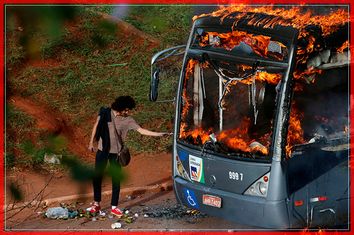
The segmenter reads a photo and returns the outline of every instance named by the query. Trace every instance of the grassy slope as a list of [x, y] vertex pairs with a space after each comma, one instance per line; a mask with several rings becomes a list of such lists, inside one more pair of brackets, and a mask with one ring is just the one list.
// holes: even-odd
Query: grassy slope
[[[131, 95], [137, 100], [137, 109], [133, 116], [143, 127], [158, 131], [172, 131], [172, 124], [174, 117], [174, 105], [170, 103], [153, 103], [148, 100], [150, 68], [149, 67], [150, 59], [154, 51], [169, 46], [185, 43], [190, 29], [191, 13], [191, 7], [185, 6], [136, 6], [130, 8], [130, 12], [126, 20], [138, 28], [161, 40], [161, 47], [148, 51], [145, 44], [136, 44], [134, 39], [124, 38], [117, 38], [116, 26], [100, 20], [96, 12], [100, 11], [111, 12], [111, 7], [92, 7], [88, 10], [80, 9], [76, 18], [65, 24], [62, 35], [53, 39], [49, 34], [42, 30], [32, 30], [33, 38], [40, 50], [40, 59], [46, 66], [33, 66], [30, 59], [25, 64], [22, 58], [31, 58], [29, 54], [20, 43], [19, 36], [23, 32], [18, 30], [16, 23], [8, 22], [7, 33], [7, 67], [10, 71], [20, 64], [23, 68], [10, 77], [10, 81], [7, 88], [13, 92], [20, 93], [34, 100], [40, 101], [60, 111], [71, 119], [73, 124], [81, 127], [89, 135], [99, 107], [109, 105], [117, 95]], [[134, 152], [146, 151], [150, 152], [167, 151], [171, 143], [171, 138], [152, 138], [130, 133], [128, 144]], [[21, 118], [8, 112], [7, 119], [8, 132], [17, 131], [17, 125]], [[172, 96], [176, 90], [170, 86], [163, 86], [162, 96]], [[178, 76], [178, 70], [174, 68], [168, 76]], [[9, 138], [7, 146], [12, 145], [13, 139]], [[15, 141], [27, 141], [23, 138]], [[28, 129], [32, 126], [26, 124]]]

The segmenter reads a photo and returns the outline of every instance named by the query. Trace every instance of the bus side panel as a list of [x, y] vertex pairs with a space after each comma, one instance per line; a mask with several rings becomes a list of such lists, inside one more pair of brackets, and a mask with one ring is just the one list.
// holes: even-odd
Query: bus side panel
[[[343, 228], [348, 228], [348, 200], [349, 196], [348, 171], [348, 162], [344, 161], [335, 167], [319, 178], [313, 183], [315, 187], [312, 187], [312, 190], [309, 190], [310, 200], [309, 198], [310, 218], [310, 223], [309, 227], [313, 227], [332, 228], [339, 226]], [[323, 201], [317, 201], [318, 196], [324, 196]]]
[[302, 152], [302, 156], [297, 156], [288, 160], [288, 173], [290, 198], [289, 207], [289, 215], [292, 227], [329, 228], [340, 226], [344, 228], [348, 226], [348, 204], [349, 192], [348, 151], [336, 151], [334, 152], [309, 149]]

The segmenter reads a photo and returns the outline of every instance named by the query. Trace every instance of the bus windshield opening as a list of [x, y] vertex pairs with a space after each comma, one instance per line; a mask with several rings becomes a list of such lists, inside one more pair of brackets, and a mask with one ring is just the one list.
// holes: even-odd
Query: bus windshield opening
[[180, 118], [180, 122], [179, 139], [187, 143], [201, 147], [205, 147], [205, 144], [213, 141], [213, 151], [231, 156], [243, 157], [261, 159], [267, 159], [269, 155], [269, 150], [271, 143], [274, 114], [276, 106], [276, 97], [283, 74], [279, 71], [268, 71], [264, 68], [258, 66], [218, 60], [208, 60], [203, 62], [193, 59], [189, 59], [186, 68], [183, 85]]

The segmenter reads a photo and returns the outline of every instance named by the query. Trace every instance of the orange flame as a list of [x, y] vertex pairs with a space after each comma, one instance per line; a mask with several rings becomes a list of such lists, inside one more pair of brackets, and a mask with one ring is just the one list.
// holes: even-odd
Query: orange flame
[[[248, 137], [248, 132], [251, 120], [248, 118], [244, 118], [236, 129], [228, 130], [223, 131], [217, 135], [217, 141], [225, 143], [225, 145], [231, 149], [236, 150], [240, 150], [244, 152], [260, 152], [266, 156], [269, 152], [269, 144], [270, 146], [269, 138], [270, 134], [266, 134], [266, 135], [260, 138], [260, 141], [264, 141], [266, 143], [263, 148], [256, 146], [251, 148], [250, 144], [255, 141]], [[209, 135], [212, 131], [211, 129], [207, 130], [203, 130], [200, 126], [192, 130], [186, 130], [186, 124], [181, 122], [180, 131], [180, 139], [192, 138], [194, 144], [204, 144], [206, 142], [210, 139]], [[202, 142], [198, 143], [198, 138]]]
[[[196, 140], [198, 136], [201, 138], [203, 144], [204, 143], [209, 139], [208, 131], [205, 131], [200, 128], [190, 131], [188, 131], [188, 127], [186, 122], [186, 118], [189, 110], [190, 110], [193, 105], [192, 105], [190, 97], [188, 97], [187, 88], [187, 84], [188, 80], [192, 77], [194, 73], [194, 69], [197, 63], [199, 63], [198, 60], [190, 59], [187, 64], [185, 73], [182, 96], [184, 103], [182, 108], [181, 117], [180, 134], [180, 138], [185, 138], [189, 136], [193, 137], [194, 140]], [[204, 66], [208, 66], [206, 65], [201, 65]]]
[[269, 145], [269, 143], [266, 144], [265, 148], [261, 148], [257, 147], [251, 148], [250, 145], [254, 140], [250, 139], [248, 134], [249, 128], [251, 122], [249, 118], [244, 118], [238, 126], [237, 128], [230, 130], [226, 130], [221, 132], [217, 137], [218, 141], [220, 141], [224, 143], [230, 148], [234, 150], [240, 150], [244, 152], [252, 152], [259, 151], [264, 154], [267, 155], [269, 151], [268, 149]]
[[344, 50], [348, 48], [349, 48], [349, 41], [347, 40], [348, 41], [344, 42], [342, 46], [337, 49], [337, 52], [342, 53], [343, 53]]
[[290, 114], [289, 124], [288, 131], [287, 141], [286, 152], [288, 157], [291, 155], [292, 151], [292, 147], [296, 144], [302, 144], [305, 142], [303, 137], [304, 133], [302, 128], [301, 125], [301, 121], [303, 118], [303, 114], [299, 112], [294, 102], [293, 102]]
[[[222, 131], [217, 137], [218, 140], [223, 142], [231, 149], [236, 150], [240, 150], [246, 152], [260, 152], [266, 156], [269, 152], [269, 147], [270, 143], [269, 138], [270, 134], [268, 133], [263, 137], [258, 140], [265, 143], [264, 148], [255, 146], [251, 148], [250, 145], [254, 140], [249, 139], [248, 132], [250, 124], [250, 118], [245, 118], [236, 129]], [[207, 130], [203, 130], [201, 127], [197, 127], [193, 130], [189, 130], [185, 119], [189, 110], [191, 109], [192, 105], [189, 97], [187, 91], [187, 81], [193, 76], [195, 65], [199, 62], [192, 59], [188, 61], [185, 73], [184, 89], [183, 90], [182, 95], [184, 102], [182, 109], [180, 131], [180, 139], [192, 138], [194, 144], [203, 144], [209, 140], [209, 135], [212, 131], [211, 129]], [[281, 74], [274, 74], [261, 71], [255, 74], [255, 79], [259, 81], [264, 81], [270, 84], [277, 84], [281, 79]], [[251, 69], [253, 67], [246, 65], [238, 65], [239, 68], [244, 71]], [[251, 84], [253, 78], [249, 78], [242, 81], [241, 82], [245, 84]], [[201, 66], [205, 67], [209, 64], [201, 64]]]
[[[281, 79], [282, 77], [282, 75], [280, 74], [269, 73], [264, 71], [259, 71], [261, 72], [257, 72], [255, 76], [255, 80], [258, 81], [267, 82], [268, 84], [277, 85]], [[252, 77], [249, 78], [244, 80], [240, 81], [245, 84], [251, 84], [252, 82]]]
[[240, 64], [242, 65], [237, 66], [243, 71], [251, 70], [252, 68], [252, 66], [246, 65]]
[[[304, 80], [308, 83], [315, 83], [315, 75], [319, 74], [323, 71], [313, 68], [307, 68], [306, 64], [308, 59], [311, 54], [321, 51], [320, 42], [317, 42], [318, 38], [330, 35], [348, 22], [348, 12], [343, 9], [336, 10], [327, 15], [315, 15], [308, 9], [305, 13], [303, 8], [298, 7], [288, 8], [275, 8], [272, 6], [266, 6], [256, 7], [240, 5], [236, 6], [225, 7], [215, 12], [194, 17], [193, 20], [206, 16], [220, 17], [221, 22], [227, 18], [234, 20], [235, 27], [241, 19], [251, 25], [266, 28], [273, 28], [278, 25], [281, 26], [291, 26], [299, 30], [299, 34], [298, 39], [306, 43], [298, 46], [296, 58], [296, 66], [293, 74], [294, 80]], [[248, 45], [259, 55], [263, 57], [269, 57], [268, 47], [270, 42], [270, 37], [259, 35], [255, 35], [240, 31], [234, 31], [227, 33], [208, 32], [200, 38], [199, 45], [203, 47], [208, 46], [210, 37], [220, 37], [220, 43], [212, 46], [220, 47], [228, 50], [232, 50], [242, 42]], [[252, 141], [248, 134], [250, 124], [250, 119], [245, 117], [237, 128], [223, 131], [217, 135], [218, 141], [225, 143], [229, 148], [246, 152], [251, 152], [255, 150], [250, 148]], [[305, 143], [304, 136], [304, 132], [301, 126], [303, 115], [297, 108], [293, 102], [290, 114], [286, 150], [287, 157], [291, 155], [293, 146], [297, 144], [301, 144]], [[195, 142], [199, 138], [204, 144], [209, 138], [209, 134], [212, 130], [204, 131], [200, 126], [192, 130], [187, 130], [187, 124], [181, 123], [180, 138], [192, 137]], [[273, 74], [265, 72], [257, 72], [255, 76], [256, 80], [266, 82], [273, 85], [278, 84], [281, 79], [281, 74]], [[266, 143], [264, 148], [257, 149], [268, 155], [270, 143], [269, 138], [271, 134], [270, 132], [257, 140]], [[183, 98], [185, 102], [182, 113], [182, 122], [191, 106], [188, 102], [186, 89], [183, 90]], [[185, 87], [187, 78], [194, 72], [195, 60], [190, 60], [187, 65]], [[305, 28], [309, 25], [317, 26], [320, 30], [320, 35], [313, 36], [307, 28]], [[336, 50], [341, 53], [350, 46], [347, 40]], [[251, 84], [253, 78], [249, 78], [239, 82], [247, 84]], [[251, 69], [251, 66], [244, 66], [240, 65], [239, 69], [243, 71]], [[301, 91], [303, 87], [296, 83], [295, 90]], [[348, 127], [345, 127], [344, 131], [348, 131]], [[236, 81], [231, 84], [234, 85], [238, 83]], [[281, 42], [280, 47], [285, 47]], [[320, 229], [319, 234], [323, 233]]]
[[301, 79], [307, 82], [308, 83], [314, 83], [315, 81], [314, 79], [315, 75], [320, 74], [322, 74], [322, 70], [311, 68], [308, 69], [304, 71], [300, 71], [300, 70], [293, 72], [293, 77], [295, 80], [299, 80]]
[[185, 119], [189, 109], [190, 109], [192, 105], [189, 98], [188, 98], [186, 86], [187, 86], [187, 82], [191, 76], [193, 76], [195, 65], [199, 62], [196, 60], [190, 59], [188, 62], [186, 69], [185, 75], [184, 86], [182, 97], [184, 101], [184, 103], [182, 111], [182, 121], [185, 121]]
[[200, 138], [201, 142], [201, 144], [203, 144], [209, 140], [209, 135], [211, 130], [206, 131], [204, 130], [200, 127], [196, 128], [197, 129], [191, 130], [189, 131], [185, 129], [185, 123], [181, 124], [180, 138], [184, 139], [188, 137], [192, 137], [194, 141], [195, 144], [199, 144], [197, 142], [198, 137]]
[[221, 141], [226, 144], [229, 148], [233, 149], [237, 149], [246, 152], [250, 152], [249, 144], [245, 141], [245, 137], [249, 136], [247, 135], [250, 123], [250, 119], [248, 118], [244, 118], [240, 124], [236, 129], [222, 131], [217, 137], [218, 140]]
[[[265, 28], [273, 28], [278, 25], [281, 26], [290, 26], [299, 30], [299, 40], [302, 39], [307, 42], [303, 47], [299, 47], [297, 51], [297, 65], [304, 64], [307, 62], [309, 55], [319, 49], [315, 36], [311, 35], [306, 27], [310, 25], [318, 27], [321, 32], [321, 36], [325, 37], [338, 30], [339, 28], [347, 23], [349, 19], [349, 12], [345, 9], [340, 9], [333, 11], [326, 15], [316, 15], [311, 10], [300, 7], [284, 8], [272, 6], [263, 6], [257, 7], [242, 5], [232, 5], [227, 7], [222, 7], [218, 10], [209, 14], [204, 14], [193, 17], [193, 20], [207, 16], [220, 17], [221, 22], [228, 18], [234, 20], [235, 27], [241, 19], [245, 20], [249, 26], [250, 25]], [[264, 48], [264, 40], [258, 39], [262, 41], [262, 44], [258, 45], [257, 44], [252, 47], [258, 55], [267, 55], [267, 51]], [[305, 78], [311, 68], [304, 71], [296, 71], [294, 75], [295, 79]], [[337, 50], [341, 52], [349, 46], [345, 43]], [[320, 70], [313, 70], [310, 73], [316, 74]], [[257, 41], [257, 39], [252, 39], [251, 41]]]
[[[322, 30], [324, 36], [328, 35], [337, 30], [339, 26], [343, 25], [348, 22], [349, 12], [343, 9], [339, 9], [327, 15], [316, 15], [310, 10], [303, 12], [305, 8], [297, 7], [293, 7], [289, 9], [271, 6], [265, 6], [257, 7], [241, 5], [232, 5], [227, 7], [223, 7], [215, 12], [208, 14], [204, 14], [193, 17], [194, 21], [199, 18], [207, 16], [220, 17], [222, 21], [226, 18], [230, 18], [234, 19], [236, 24], [241, 19], [247, 19], [249, 25], [254, 25], [266, 28], [273, 28], [278, 25], [285, 26], [291, 26], [300, 30], [302, 30], [309, 25], [314, 25], [319, 26]], [[270, 16], [260, 18], [256, 17], [256, 13]], [[238, 14], [232, 14], [234, 13], [240, 13]]]
[[[222, 47], [225, 49], [230, 51], [240, 44], [242, 41], [248, 45], [253, 49], [255, 53], [263, 57], [268, 57], [268, 48], [271, 38], [267, 36], [250, 34], [246, 32], [242, 31], [233, 31], [228, 33], [208, 32], [207, 34], [200, 38], [199, 45], [203, 47], [208, 46], [210, 37], [220, 37], [220, 45], [213, 45], [217, 47]], [[285, 48], [284, 44], [278, 43], [281, 47]], [[282, 59], [281, 57], [277, 59]]]

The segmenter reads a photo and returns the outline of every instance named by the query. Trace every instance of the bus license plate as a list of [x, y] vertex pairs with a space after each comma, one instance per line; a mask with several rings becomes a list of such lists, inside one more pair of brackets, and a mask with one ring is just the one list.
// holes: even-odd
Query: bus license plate
[[221, 208], [221, 201], [222, 201], [220, 197], [209, 195], [203, 195], [203, 204], [206, 205], [212, 206], [214, 207]]

